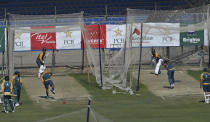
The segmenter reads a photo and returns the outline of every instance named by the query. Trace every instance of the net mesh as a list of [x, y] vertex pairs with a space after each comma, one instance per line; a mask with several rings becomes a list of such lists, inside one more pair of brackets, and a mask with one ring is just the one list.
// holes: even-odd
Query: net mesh
[[[180, 37], [186, 33], [188, 35], [196, 35], [195, 32], [203, 33], [208, 36], [208, 6], [202, 6], [200, 7], [185, 10], [165, 11], [157, 10], [155, 11], [147, 10], [127, 9], [127, 16], [125, 21], [115, 21], [110, 19], [104, 18], [99, 22], [94, 20], [86, 25], [84, 23], [83, 13], [56, 15], [19, 15], [11, 14], [9, 15], [8, 28], [8, 45], [10, 45], [8, 49], [9, 69], [20, 66], [36, 66], [35, 60], [39, 52], [35, 52], [40, 49], [32, 49], [36, 51], [27, 50], [30, 44], [24, 45], [26, 48], [25, 53], [18, 49], [18, 45], [22, 45], [21, 40], [24, 38], [29, 38], [32, 36], [36, 35], [36, 39], [44, 42], [43, 47], [47, 45], [51, 51], [45, 63], [49, 66], [56, 62], [57, 65], [64, 66], [68, 65], [73, 66], [79, 66], [83, 65], [85, 59], [86, 63], [87, 71], [93, 73], [96, 78], [97, 83], [104, 89], [119, 88], [130, 92], [137, 79], [133, 77], [134, 73], [139, 66], [140, 62], [140, 53], [142, 54], [141, 64], [150, 64], [151, 60], [151, 49], [156, 49], [163, 58], [167, 58], [176, 63], [181, 60], [181, 64], [192, 63], [200, 63], [201, 57], [198, 51], [200, 51], [207, 48], [198, 49], [198, 46], [203, 46], [199, 39], [195, 38], [183, 38], [182, 43], [180, 41]], [[43, 38], [47, 37], [48, 34], [53, 34], [54, 32], [62, 37], [62, 33], [66, 36], [73, 34], [77, 35], [78, 40], [73, 42], [69, 39], [67, 43], [72, 43], [71, 51], [69, 48], [62, 45], [60, 47], [58, 42], [55, 47], [54, 43], [45, 43]], [[141, 33], [142, 35], [142, 44], [143, 48], [141, 52], [140, 51], [140, 47]], [[208, 46], [208, 38], [204, 37], [204, 44]], [[193, 55], [195, 59], [188, 59], [189, 55]], [[39, 33], [44, 34], [44, 36], [40, 36]], [[196, 45], [188, 45], [188, 43], [194, 44]], [[197, 57], [193, 54], [197, 53]], [[168, 50], [172, 50], [169, 53]]]
[[[58, 15], [23, 15], [9, 14], [8, 21], [8, 41], [7, 54], [8, 58], [7, 59], [8, 63], [7, 63], [10, 70], [9, 73], [10, 75], [13, 74], [14, 67], [18, 68], [19, 67], [37, 67], [36, 63], [36, 59], [38, 55], [43, 47], [47, 47], [48, 51], [47, 52], [48, 54], [45, 63], [48, 66], [63, 66], [77, 67], [82, 65], [82, 61], [81, 38], [81, 31], [84, 25], [83, 18], [83, 12], [79, 13]], [[37, 47], [36, 43], [41, 43]], [[76, 39], [75, 36], [79, 35]]]

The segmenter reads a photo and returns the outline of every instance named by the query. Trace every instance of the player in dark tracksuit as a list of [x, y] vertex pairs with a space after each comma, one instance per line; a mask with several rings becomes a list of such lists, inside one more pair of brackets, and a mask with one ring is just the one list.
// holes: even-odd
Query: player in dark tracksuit
[[40, 78], [40, 76], [42, 69], [45, 69], [44, 62], [45, 64], [46, 52], [46, 48], [43, 48], [42, 51], [38, 56], [36, 60], [36, 62], [39, 68], [38, 78]]
[[15, 71], [15, 72], [11, 79], [11, 82], [13, 86], [13, 90], [15, 95], [16, 95], [14, 101], [15, 99], [15, 106], [19, 106], [20, 104], [19, 103], [21, 91], [22, 83], [22, 79], [20, 77], [20, 72], [19, 71]]
[[5, 80], [2, 84], [1, 86], [3, 95], [4, 95], [4, 109], [5, 113], [6, 113], [10, 112], [8, 110], [8, 100], [12, 111], [13, 112], [15, 112], [15, 108], [11, 97], [13, 88], [13, 86], [11, 82], [9, 82], [9, 76], [5, 76]]
[[50, 85], [51, 89], [50, 91], [54, 94], [55, 94], [54, 86], [55, 88], [53, 81], [51, 80], [52, 72], [45, 71], [41, 73], [41, 79], [43, 84], [44, 84], [46, 91], [46, 96], [47, 94], [46, 98], [50, 97], [49, 96], [48, 90], [50, 89], [48, 89]]
[[174, 87], [174, 77], [175, 69], [171, 66], [173, 65], [169, 64], [169, 61], [165, 60], [163, 61], [163, 65], [167, 70], [168, 79], [170, 86], [170, 88], [173, 89]]
[[203, 87], [204, 96], [206, 104], [207, 103], [209, 103], [210, 98], [209, 94], [210, 96], [210, 76], [208, 72], [207, 73], [207, 68], [205, 68], [204, 67], [203, 72], [200, 77], [200, 87], [202, 88]]

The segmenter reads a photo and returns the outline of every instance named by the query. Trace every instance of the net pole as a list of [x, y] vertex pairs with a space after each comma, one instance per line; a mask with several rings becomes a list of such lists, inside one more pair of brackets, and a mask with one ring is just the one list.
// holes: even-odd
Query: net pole
[[209, 25], [210, 19], [210, 3], [208, 6], [208, 12], [206, 13], [208, 13], [207, 17], [208, 27], [208, 59], [209, 57], [208, 62], [208, 68], [210, 68], [210, 40], [209, 42], [210, 36], [210, 29]]
[[100, 71], [100, 75], [101, 85], [101, 89], [103, 87], [103, 83], [102, 70], [101, 57], [101, 53], [100, 40], [100, 25], [98, 23], [98, 41], [99, 55], [99, 59]]
[[56, 63], [55, 60], [55, 49], [53, 49], [52, 56], [52, 67], [51, 71], [54, 72], [55, 64]]
[[81, 68], [83, 72], [84, 68], [84, 54], [85, 52], [84, 47], [85, 49], [84, 44], [84, 40], [81, 41], [83, 42], [82, 45], [83, 49], [82, 50], [82, 68]]
[[[4, 63], [5, 59], [5, 40], [4, 42], [3, 46], [4, 44], [4, 49], [2, 53], [2, 70], [1, 68], [2, 72], [3, 78], [4, 76], [4, 65], [5, 61]], [[4, 32], [5, 30], [7, 24], [6, 23], [6, 19], [7, 15], [6, 8], [4, 10], [5, 14], [4, 21], [4, 23], [5, 26], [3, 27], [4, 29]], [[5, 33], [5, 32], [4, 33], [4, 37], [6, 36]], [[5, 39], [6, 38], [4, 38], [4, 39]]]
[[142, 50], [142, 45], [143, 37], [142, 39], [143, 27], [143, 23], [141, 23], [141, 33], [140, 37], [141, 35], [140, 40], [140, 49], [139, 62], [138, 73], [138, 77], [137, 84], [136, 91], [139, 91], [140, 85], [139, 81], [140, 79], [140, 74], [141, 64]]
[[89, 98], [88, 103], [87, 117], [86, 122], [89, 122], [90, 108], [90, 106], [91, 100]]
[[[131, 61], [130, 66], [130, 89], [132, 86], [132, 81], [133, 77], [132, 72], [133, 66], [132, 53], [133, 55], [132, 48], [132, 33], [130, 33], [130, 38], [129, 36], [130, 40], [129, 38], [130, 42], [130, 51], [131, 49], [130, 54]], [[131, 24], [130, 32], [132, 32], [132, 26], [134, 25]]]
[[13, 74], [14, 69], [13, 60], [13, 56], [12, 52], [13, 54], [12, 50], [13, 52], [12, 48], [13, 44], [12, 40], [13, 41], [12, 37], [14, 36], [13, 31], [10, 27], [10, 23], [9, 23], [10, 21], [8, 16], [10, 15], [7, 15], [6, 26], [7, 41], [7, 65], [8, 67], [7, 72], [10, 80]]

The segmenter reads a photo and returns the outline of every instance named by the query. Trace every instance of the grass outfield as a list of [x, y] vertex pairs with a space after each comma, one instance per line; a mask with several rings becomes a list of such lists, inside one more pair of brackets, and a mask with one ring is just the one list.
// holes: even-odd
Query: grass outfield
[[[88, 79], [86, 74], [71, 74], [71, 76], [78, 80], [81, 85], [85, 87], [92, 96], [93, 102], [92, 100], [91, 107], [94, 109], [96, 118], [103, 118], [117, 122], [178, 122], [210, 122], [210, 104], [205, 104], [200, 102], [203, 98], [203, 96], [177, 96], [173, 98], [167, 98], [164, 100], [159, 97], [154, 96], [153, 94], [149, 92], [145, 86], [141, 85], [140, 90], [136, 95], [131, 96], [127, 94], [119, 94], [113, 95], [111, 90], [100, 90], [97, 86], [94, 77], [91, 77], [91, 82], [86, 81]], [[6, 114], [2, 112], [0, 114], [0, 121], [25, 122], [23, 121], [29, 122], [33, 121], [42, 120], [51, 118], [49, 122], [55, 121], [63, 122], [61, 121], [80, 122], [85, 122], [86, 112], [85, 108], [87, 107], [87, 101], [78, 102], [74, 101], [67, 102], [66, 104], [62, 104], [62, 101], [55, 102], [50, 104], [45, 108], [40, 107], [40, 103], [33, 103], [29, 98], [27, 93], [23, 89], [21, 99], [23, 106], [18, 107], [15, 113]], [[189, 71], [188, 73], [195, 77], [197, 79], [199, 79], [200, 71]], [[75, 112], [76, 110], [77, 114], [71, 114], [71, 112]], [[1, 104], [0, 108], [3, 110], [3, 106]], [[77, 111], [84, 110], [81, 112]], [[51, 117], [56, 117], [52, 119]], [[199, 80], [198, 83], [199, 86]]]

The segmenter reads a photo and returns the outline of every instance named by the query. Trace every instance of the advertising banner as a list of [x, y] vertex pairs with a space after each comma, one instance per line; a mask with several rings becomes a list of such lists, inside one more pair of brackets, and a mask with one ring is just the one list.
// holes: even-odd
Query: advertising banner
[[[105, 24], [103, 25], [87, 25], [85, 26], [86, 32], [85, 31], [86, 37], [86, 38], [91, 48], [99, 48], [99, 39], [100, 41], [100, 48], [106, 48], [106, 26]], [[83, 41], [83, 38], [82, 39]], [[82, 47], [83, 49], [83, 46]]]
[[122, 48], [124, 46], [126, 33], [126, 26], [125, 24], [123, 25], [106, 25], [106, 38], [107, 42], [106, 40], [107, 46], [105, 47], [110, 48]]
[[5, 28], [1, 27], [0, 30], [0, 51], [5, 51]]
[[31, 33], [24, 33], [19, 30], [17, 30], [15, 31], [14, 44], [14, 51], [26, 51], [31, 50], [31, 42], [30, 39], [31, 41], [30, 34]]
[[81, 49], [81, 31], [67, 31], [65, 32], [56, 32], [56, 49]]
[[180, 44], [181, 46], [194, 45], [203, 45], [204, 43], [204, 30], [200, 30], [200, 31], [182, 32], [180, 34]]
[[[31, 40], [31, 50], [40, 50], [45, 47], [45, 48], [50, 49], [56, 49], [56, 32], [49, 32], [47, 33], [32, 33], [30, 34]], [[36, 29], [49, 28], [55, 28], [55, 26], [50, 26], [48, 27], [32, 27], [32, 29]]]

